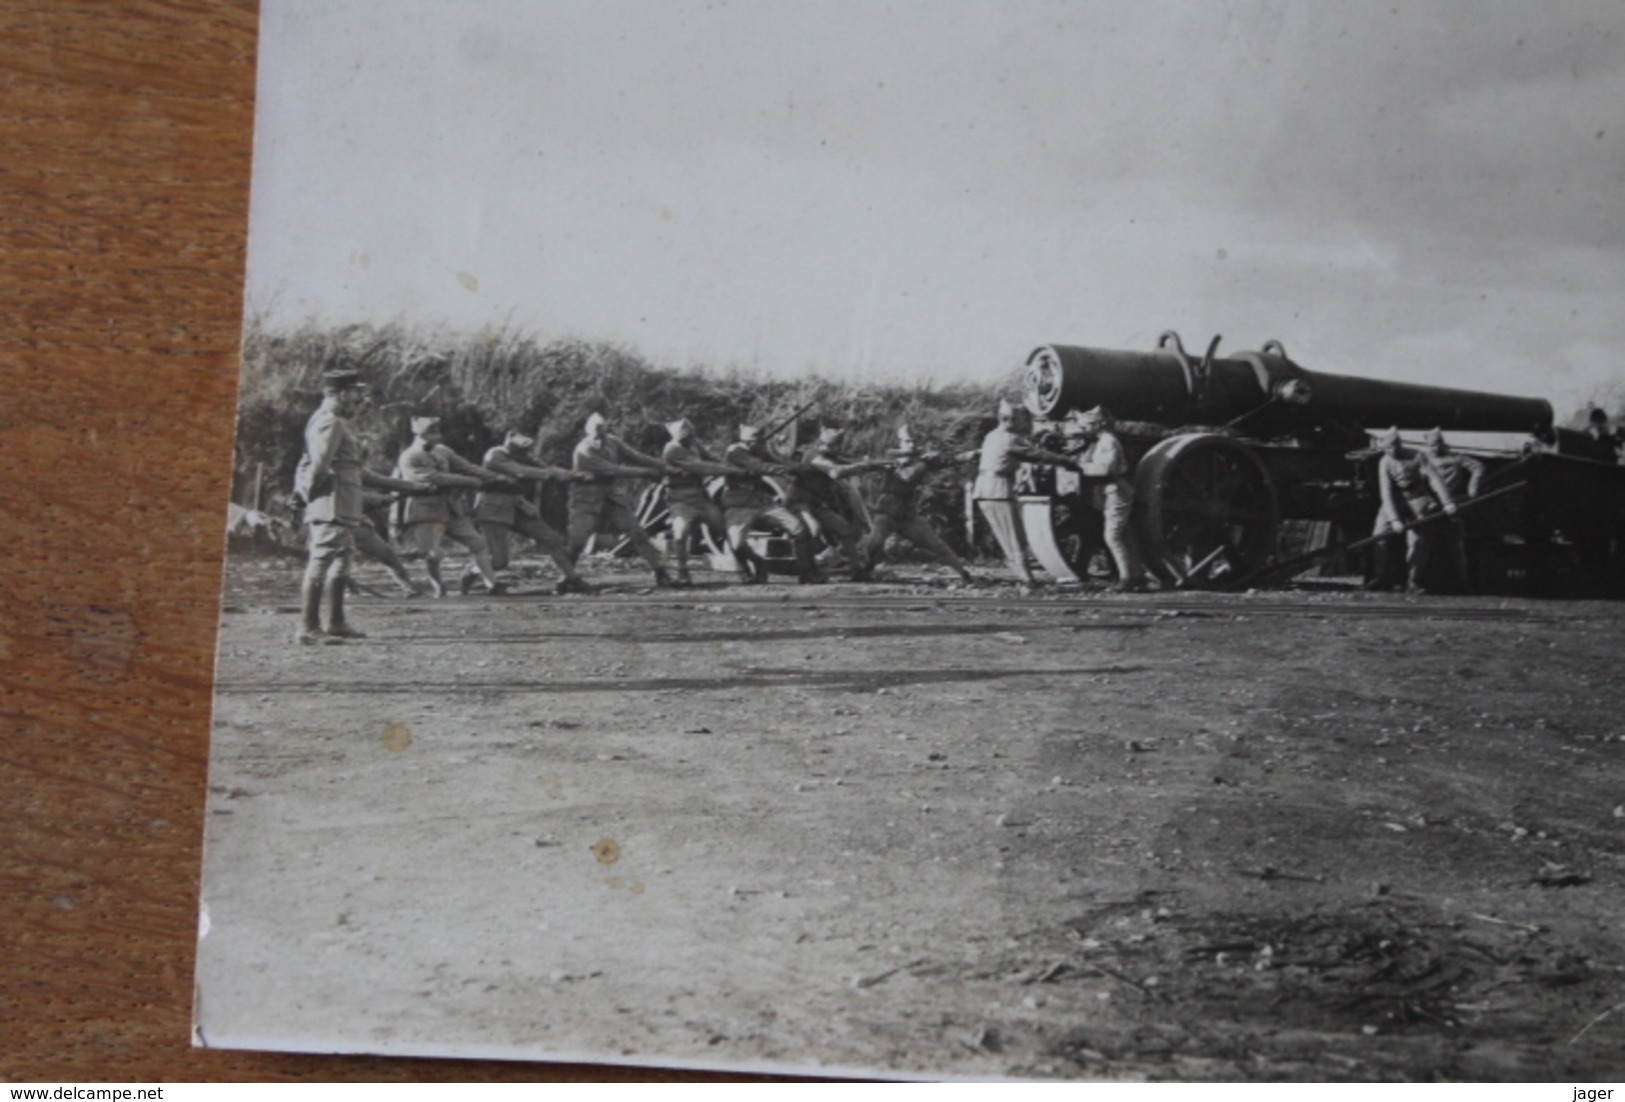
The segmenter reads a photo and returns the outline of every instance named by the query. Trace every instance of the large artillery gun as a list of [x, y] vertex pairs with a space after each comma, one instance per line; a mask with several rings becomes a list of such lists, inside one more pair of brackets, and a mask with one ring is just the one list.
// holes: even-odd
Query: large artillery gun
[[[1260, 578], [1304, 546], [1289, 547], [1283, 537], [1288, 531], [1328, 549], [1370, 534], [1379, 502], [1370, 432], [1388, 429], [1526, 435], [1553, 429], [1553, 409], [1546, 400], [1310, 371], [1294, 361], [1279, 341], [1220, 357], [1216, 336], [1200, 358], [1187, 353], [1177, 334], [1169, 330], [1146, 352], [1049, 345], [1035, 349], [1026, 360], [1025, 403], [1052, 446], [1064, 446], [1066, 415], [1102, 405], [1111, 411], [1134, 469], [1135, 532], [1149, 567], [1169, 585], [1223, 589]], [[1489, 468], [1485, 492], [1522, 482], [1527, 489], [1486, 502], [1468, 524], [1472, 541], [1503, 582], [1537, 590], [1552, 571], [1545, 560], [1556, 548], [1584, 544], [1573, 557], [1614, 570], [1625, 535], [1625, 470], [1552, 455], [1523, 457], [1507, 452], [1481, 456]], [[1024, 472], [1022, 510], [1030, 547], [1044, 568], [1062, 581], [1084, 577], [1097, 546], [1098, 517], [1089, 507], [1090, 486], [1066, 469], [1033, 467]], [[1572, 479], [1573, 464], [1588, 468]]]

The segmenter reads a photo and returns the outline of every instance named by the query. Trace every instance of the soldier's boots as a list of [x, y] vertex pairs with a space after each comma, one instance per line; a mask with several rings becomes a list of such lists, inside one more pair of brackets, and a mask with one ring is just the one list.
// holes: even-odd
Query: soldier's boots
[[570, 576], [562, 579], [555, 587], [555, 592], [561, 595], [572, 594], [589, 594], [593, 592], [591, 586], [579, 576]]
[[655, 568], [654, 577], [654, 583], [657, 588], [673, 588], [675, 587], [672, 577], [663, 567]]

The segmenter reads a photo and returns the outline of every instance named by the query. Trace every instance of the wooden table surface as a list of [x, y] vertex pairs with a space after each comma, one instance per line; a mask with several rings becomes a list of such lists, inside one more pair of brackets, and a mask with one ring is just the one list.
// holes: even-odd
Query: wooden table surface
[[237, 368], [254, 90], [255, 4], [229, 0], [0, 0], [0, 666], [0, 1080], [16, 1082], [655, 1079], [722, 1078], [630, 1069], [226, 1052], [191, 1048], [189, 1025], [212, 663]]

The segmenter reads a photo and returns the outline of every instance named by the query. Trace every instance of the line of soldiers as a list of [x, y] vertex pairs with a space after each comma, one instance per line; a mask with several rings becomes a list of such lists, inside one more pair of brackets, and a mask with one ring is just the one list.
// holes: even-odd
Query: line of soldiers
[[[883, 459], [855, 459], [842, 454], [842, 429], [827, 425], [798, 459], [782, 455], [769, 443], [774, 433], [746, 424], [719, 457], [700, 442], [687, 418], [666, 423], [670, 439], [659, 456], [646, 455], [614, 434], [602, 413], [589, 415], [568, 469], [532, 462], [533, 438], [512, 430], [475, 465], [456, 455], [442, 440], [438, 417], [413, 417], [413, 438], [389, 477], [366, 469], [364, 448], [349, 422], [366, 387], [357, 372], [337, 369], [323, 374], [324, 401], [310, 419], [295, 485], [309, 531], [309, 561], [302, 585], [300, 642], [336, 642], [358, 637], [343, 613], [353, 551], [382, 561], [407, 593], [423, 592], [365, 510], [382, 501], [393, 502], [393, 528], [402, 543], [423, 556], [433, 596], [447, 592], [441, 569], [446, 540], [462, 544], [470, 557], [458, 588], [503, 594], [497, 573], [510, 565], [514, 536], [529, 538], [560, 569], [559, 593], [588, 592], [577, 563], [595, 535], [613, 535], [650, 565], [657, 586], [690, 585], [690, 537], [702, 528], [733, 555], [743, 583], [761, 584], [769, 569], [747, 537], [754, 529], [774, 530], [791, 543], [799, 582], [815, 585], [826, 580], [813, 550], [819, 538], [837, 545], [854, 581], [868, 579], [890, 536], [907, 539], [972, 582], [970, 569], [918, 512], [920, 491], [932, 473], [977, 459], [973, 497], [1019, 583], [1035, 585], [1023, 532], [1016, 480], [1022, 465], [1072, 469], [1090, 488], [1122, 591], [1154, 589], [1130, 526], [1134, 495], [1129, 458], [1107, 409], [1075, 411], [1062, 422], [1059, 452], [1033, 443], [1027, 410], [1003, 400], [979, 450], [951, 454], [923, 450], [903, 425], [895, 448]], [[1380, 506], [1373, 535], [1404, 535], [1406, 588], [1423, 590], [1441, 548], [1459, 589], [1470, 589], [1470, 571], [1457, 503], [1477, 495], [1486, 468], [1476, 459], [1453, 451], [1437, 428], [1427, 434], [1421, 451], [1407, 446], [1392, 428], [1377, 435]], [[672, 577], [638, 514], [637, 481], [663, 480], [676, 576]], [[547, 523], [525, 487], [546, 481], [568, 484], [568, 520], [563, 533]], [[880, 494], [865, 526], [845, 480], [872, 472], [884, 473]], [[1379, 554], [1373, 584], [1392, 585], [1397, 553]], [[1441, 512], [1450, 519], [1422, 524]]]
[[[757, 528], [775, 530], [791, 543], [799, 582], [815, 585], [826, 580], [813, 550], [818, 537], [837, 545], [854, 581], [868, 579], [890, 535], [909, 540], [954, 570], [967, 583], [977, 579], [919, 512], [919, 494], [931, 474], [980, 457], [977, 497], [1019, 578], [1031, 583], [1010, 484], [1014, 461], [1051, 462], [1084, 471], [1084, 460], [1042, 452], [1009, 431], [1016, 407], [1001, 403], [1000, 423], [979, 452], [946, 453], [924, 450], [904, 426], [886, 458], [862, 460], [842, 453], [843, 430], [828, 425], [797, 459], [782, 455], [769, 443], [773, 434], [747, 424], [719, 457], [699, 441], [686, 418], [666, 424], [670, 439], [659, 457], [643, 453], [615, 435], [603, 414], [589, 415], [568, 469], [532, 462], [533, 438], [512, 430], [476, 464], [457, 456], [443, 441], [438, 417], [412, 418], [413, 439], [388, 477], [367, 469], [363, 444], [350, 423], [366, 386], [356, 371], [325, 371], [322, 403], [309, 420], [294, 487], [309, 531], [309, 559], [301, 590], [300, 643], [332, 643], [361, 637], [344, 615], [351, 560], [356, 550], [383, 561], [406, 592], [420, 592], [393, 548], [366, 516], [368, 505], [393, 498], [393, 527], [402, 543], [423, 556], [434, 596], [447, 592], [441, 568], [446, 540], [461, 544], [471, 557], [458, 586], [464, 592], [504, 593], [496, 573], [509, 566], [515, 534], [532, 540], [560, 569], [559, 593], [588, 591], [576, 565], [594, 535], [613, 535], [650, 565], [657, 586], [688, 585], [690, 534], [702, 527], [733, 554], [744, 583], [765, 583], [769, 568], [746, 537]], [[676, 571], [674, 579], [637, 514], [637, 480], [664, 480]], [[542, 481], [568, 484], [568, 519], [564, 533], [547, 523], [524, 489]], [[847, 479], [873, 472], [883, 473], [881, 491], [867, 527], [855, 518]], [[1114, 481], [1127, 486], [1124, 464]]]

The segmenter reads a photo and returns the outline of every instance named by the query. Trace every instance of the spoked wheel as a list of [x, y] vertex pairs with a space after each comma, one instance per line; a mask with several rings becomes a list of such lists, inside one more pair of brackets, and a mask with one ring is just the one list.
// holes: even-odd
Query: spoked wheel
[[1169, 583], [1189, 587], [1215, 585], [1260, 568], [1275, 551], [1280, 510], [1268, 471], [1252, 452], [1229, 437], [1213, 434], [1190, 434], [1165, 439], [1144, 456], [1135, 473], [1136, 492], [1143, 509], [1141, 524], [1148, 566]]

